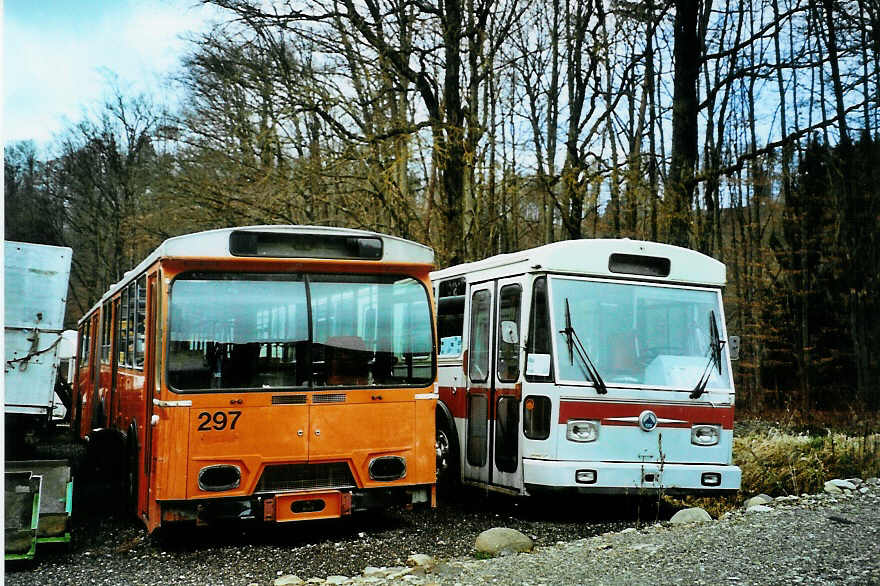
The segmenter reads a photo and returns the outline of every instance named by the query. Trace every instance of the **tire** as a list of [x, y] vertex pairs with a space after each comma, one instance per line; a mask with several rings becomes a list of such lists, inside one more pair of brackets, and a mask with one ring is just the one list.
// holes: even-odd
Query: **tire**
[[443, 500], [450, 499], [456, 493], [460, 479], [460, 471], [458, 442], [457, 437], [444, 416], [438, 414], [436, 422], [436, 434], [435, 445], [437, 456], [437, 488], [438, 494]]

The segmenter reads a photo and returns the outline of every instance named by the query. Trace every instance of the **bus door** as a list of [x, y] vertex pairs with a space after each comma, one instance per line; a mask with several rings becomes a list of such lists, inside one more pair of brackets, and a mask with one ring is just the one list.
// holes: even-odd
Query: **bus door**
[[462, 474], [464, 479], [487, 483], [491, 482], [490, 473], [490, 406], [493, 400], [494, 380], [492, 373], [492, 326], [493, 302], [495, 283], [491, 282], [472, 286], [470, 292], [469, 332], [467, 344], [466, 404], [465, 441]]
[[521, 387], [520, 383], [521, 359], [523, 342], [521, 338], [522, 322], [522, 276], [497, 281], [497, 298], [493, 328], [494, 336], [495, 387], [491, 395], [491, 426], [490, 459], [492, 466], [491, 484], [518, 490], [522, 488], [522, 471], [520, 465], [519, 439], [520, 435]]
[[89, 326], [90, 337], [88, 341], [89, 346], [88, 355], [90, 356], [88, 369], [89, 385], [92, 397], [92, 430], [107, 427], [108, 405], [100, 390], [100, 327], [99, 312], [96, 311], [90, 318]]
[[143, 470], [146, 481], [138, 483], [139, 493], [138, 502], [144, 504], [138, 511], [138, 516], [149, 515], [150, 492], [153, 488], [151, 469], [152, 465], [153, 439], [153, 427], [152, 423], [153, 409], [153, 398], [159, 394], [156, 388], [156, 349], [158, 341], [156, 334], [157, 310], [157, 273], [148, 275], [147, 286], [147, 312], [146, 329], [143, 343], [145, 344], [144, 371], [145, 379], [144, 394], [146, 405], [143, 446]]

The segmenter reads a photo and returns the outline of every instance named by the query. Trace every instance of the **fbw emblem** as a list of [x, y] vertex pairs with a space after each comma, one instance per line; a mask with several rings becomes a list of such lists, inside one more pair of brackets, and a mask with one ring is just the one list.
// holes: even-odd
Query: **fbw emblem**
[[639, 417], [639, 425], [642, 430], [649, 432], [656, 428], [658, 421], [657, 417], [653, 411], [647, 410], [641, 413]]

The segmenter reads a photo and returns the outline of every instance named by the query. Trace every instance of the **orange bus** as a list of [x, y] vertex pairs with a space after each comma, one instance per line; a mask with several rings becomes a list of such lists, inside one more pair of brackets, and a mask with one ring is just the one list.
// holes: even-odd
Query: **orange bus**
[[170, 238], [108, 290], [80, 322], [72, 426], [101, 460], [112, 462], [124, 487], [127, 506], [151, 531], [170, 522], [208, 523], [225, 519], [254, 519], [277, 522], [340, 517], [362, 509], [399, 504], [435, 504], [435, 450], [436, 364], [429, 274], [434, 260], [431, 248], [399, 238], [360, 230], [302, 226], [252, 226], [209, 231]]

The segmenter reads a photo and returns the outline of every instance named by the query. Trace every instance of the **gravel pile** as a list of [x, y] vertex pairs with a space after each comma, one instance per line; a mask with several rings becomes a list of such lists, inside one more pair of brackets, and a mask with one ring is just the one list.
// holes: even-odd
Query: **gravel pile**
[[538, 547], [532, 553], [485, 560], [453, 559], [442, 567], [444, 575], [428, 575], [420, 581], [444, 584], [628, 584], [880, 584], [880, 482], [874, 479], [851, 490], [846, 489], [830, 494], [779, 497], [768, 503], [729, 513], [720, 520], [688, 525], [657, 524], [642, 530], [630, 529], [549, 547]]
[[[279, 586], [302, 583], [327, 584], [569, 584], [880, 584], [880, 482], [874, 480], [830, 494], [781, 497], [703, 523], [675, 525], [667, 521], [645, 523], [621, 513], [632, 511], [631, 504], [612, 507], [586, 499], [573, 502], [532, 504], [471, 494], [465, 502], [432, 510], [396, 511], [340, 522], [287, 526], [179, 531], [162, 539], [148, 536], [137, 524], [113, 518], [82, 527], [71, 552], [42, 550], [34, 563], [5, 566], [8, 584], [227, 584]], [[494, 526], [514, 527], [534, 539], [534, 551], [490, 559], [474, 556], [474, 540], [481, 531]], [[603, 511], [602, 517], [585, 513], [586, 508]], [[669, 519], [671, 511], [660, 511], [661, 518]], [[608, 515], [624, 520], [607, 521]]]
[[[664, 503], [658, 510], [655, 499], [590, 498], [570, 499], [515, 499], [478, 492], [466, 492], [459, 501], [433, 509], [389, 510], [339, 521], [269, 526], [264, 525], [177, 529], [149, 537], [140, 522], [112, 513], [115, 495], [102, 484], [84, 482], [82, 473], [76, 486], [73, 541], [69, 550], [41, 545], [34, 562], [5, 563], [5, 579], [7, 584], [193, 584], [282, 586], [307, 582], [318, 584], [564, 584], [880, 584], [880, 481], [828, 481], [824, 494], [755, 499], [751, 506], [699, 524], [672, 524], [675, 509]], [[515, 529], [534, 541], [534, 551], [490, 559], [475, 555], [475, 540], [480, 533], [495, 526]]]
[[6, 584], [192, 584], [200, 586], [207, 584], [271, 584], [281, 575], [294, 574], [307, 577], [350, 576], [361, 574], [367, 566], [404, 566], [409, 556], [420, 552], [441, 560], [471, 555], [476, 536], [484, 530], [501, 525], [518, 529], [541, 546], [593, 536], [669, 517], [675, 509], [656, 510], [643, 502], [639, 511], [634, 502], [620, 499], [582, 500], [568, 506], [564, 501], [520, 500], [477, 492], [466, 492], [459, 502], [444, 504], [435, 509], [391, 510], [359, 515], [340, 521], [201, 528], [172, 527], [163, 534], [147, 535], [142, 523], [113, 512], [113, 495], [101, 485], [80, 483], [76, 487], [73, 542], [69, 551], [49, 545], [40, 546], [33, 562], [6, 563]]

